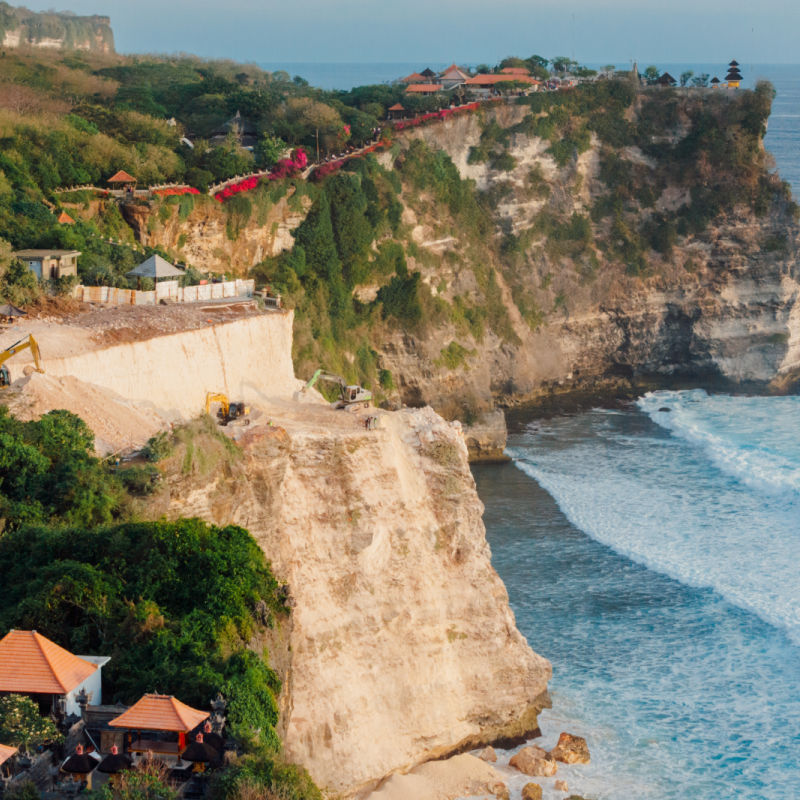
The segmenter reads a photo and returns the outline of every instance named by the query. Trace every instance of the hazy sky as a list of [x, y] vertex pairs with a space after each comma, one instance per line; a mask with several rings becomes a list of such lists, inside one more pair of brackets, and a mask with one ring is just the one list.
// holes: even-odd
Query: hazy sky
[[[795, 0], [620, 0], [559, 2], [534, 0], [261, 0], [62, 0], [66, 8], [79, 14], [100, 13], [110, 15], [119, 52], [183, 52], [255, 62], [363, 61], [495, 63], [506, 55], [566, 55], [584, 62], [607, 62], [622, 66], [635, 59], [642, 63], [722, 62], [735, 58], [742, 63], [800, 63], [800, 3]], [[55, 0], [30, 0], [23, 4], [34, 10], [53, 8]]]

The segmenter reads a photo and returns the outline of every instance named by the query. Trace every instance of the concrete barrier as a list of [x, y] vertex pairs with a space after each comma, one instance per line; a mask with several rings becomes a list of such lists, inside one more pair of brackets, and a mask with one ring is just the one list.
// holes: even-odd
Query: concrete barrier
[[214, 299], [242, 297], [253, 297], [255, 292], [254, 280], [237, 280], [194, 286], [180, 287], [177, 281], [166, 281], [158, 283], [155, 290], [143, 291], [101, 286], [76, 286], [71, 296], [83, 302], [113, 305], [155, 305], [161, 300], [180, 303], [204, 302]]

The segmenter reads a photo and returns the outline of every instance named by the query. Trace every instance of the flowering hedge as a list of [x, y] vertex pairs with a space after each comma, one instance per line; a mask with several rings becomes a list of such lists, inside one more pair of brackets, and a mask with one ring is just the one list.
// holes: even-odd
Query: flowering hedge
[[153, 190], [153, 194], [160, 196], [178, 196], [188, 194], [194, 194], [199, 195], [200, 193], [198, 189], [188, 186], [181, 187], [173, 187]]
[[394, 123], [392, 128], [399, 130], [415, 127], [434, 120], [442, 121], [456, 114], [475, 111], [480, 108], [480, 102], [473, 102], [454, 108], [446, 108], [436, 112], [429, 112], [418, 117], [406, 120], [401, 120]]
[[259, 184], [264, 176], [267, 180], [276, 180], [290, 177], [302, 170], [308, 165], [308, 158], [303, 148], [297, 148], [292, 152], [290, 157], [279, 161], [266, 176], [254, 175], [246, 178], [236, 183], [229, 185], [214, 195], [215, 199], [222, 202], [237, 194], [255, 189]]

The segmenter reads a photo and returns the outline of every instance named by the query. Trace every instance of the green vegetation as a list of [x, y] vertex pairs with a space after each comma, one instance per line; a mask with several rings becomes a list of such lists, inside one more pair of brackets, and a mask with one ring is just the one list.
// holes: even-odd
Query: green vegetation
[[0, 740], [6, 745], [17, 746], [22, 753], [33, 752], [41, 745], [60, 742], [63, 738], [52, 720], [41, 716], [37, 703], [26, 695], [8, 694], [0, 697]]
[[[156, 686], [202, 708], [218, 690], [228, 699], [228, 730], [245, 749], [242, 765], [257, 764], [278, 796], [315, 800], [319, 794], [305, 772], [282, 761], [277, 733], [279, 678], [266, 664], [267, 651], [250, 646], [287, 615], [286, 591], [274, 578], [262, 551], [246, 530], [235, 526], [216, 527], [195, 519], [153, 522], [121, 521], [133, 508], [122, 487], [139, 494], [150, 491], [149, 481], [160, 474], [154, 464], [113, 470], [91, 455], [93, 437], [83, 421], [66, 411], [52, 411], [36, 422], [21, 423], [2, 409], [0, 416], [0, 506], [5, 528], [0, 533], [0, 560], [6, 569], [0, 587], [0, 632], [11, 628], [34, 629], [71, 651], [106, 654], [112, 657], [103, 674], [109, 700], [131, 703]], [[152, 437], [143, 454], [151, 461], [182, 460], [191, 449], [190, 469], [212, 470], [220, 457], [233, 459], [238, 448], [206, 417], [173, 433]], [[12, 695], [0, 699], [0, 739], [27, 748], [59, 738], [51, 722], [40, 718], [35, 703]], [[139, 797], [158, 785], [158, 776], [135, 774], [109, 793], [110, 800]], [[226, 779], [235, 787], [240, 767]]]
[[58, 410], [50, 412], [37, 421], [21, 422], [9, 415], [6, 407], [0, 407], [0, 513], [6, 530], [16, 530], [25, 525], [44, 523], [64, 525], [93, 526], [108, 523], [121, 516], [125, 507], [125, 500], [120, 481], [93, 454], [94, 436], [82, 420], [68, 411]]

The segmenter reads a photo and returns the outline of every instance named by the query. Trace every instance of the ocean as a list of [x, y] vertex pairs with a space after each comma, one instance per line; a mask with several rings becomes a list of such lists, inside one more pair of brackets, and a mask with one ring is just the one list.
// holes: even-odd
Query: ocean
[[[519, 627], [537, 651], [551, 660], [553, 709], [542, 713], [543, 746], [551, 747], [563, 729], [588, 738], [592, 764], [558, 768], [573, 793], [597, 800], [729, 800], [787, 800], [800, 796], [800, 450], [800, 397], [736, 396], [689, 390], [654, 392], [623, 408], [599, 409], [543, 419], [512, 415], [508, 451], [514, 460], [508, 465], [474, 467], [494, 565], [506, 585]], [[773, 81], [777, 91], [766, 142], [783, 178], [800, 187], [800, 67], [763, 67], [759, 74]], [[565, 797], [553, 790], [553, 779], [537, 779], [545, 788], [545, 800]], [[519, 797], [524, 778], [512, 779], [512, 798]]]

